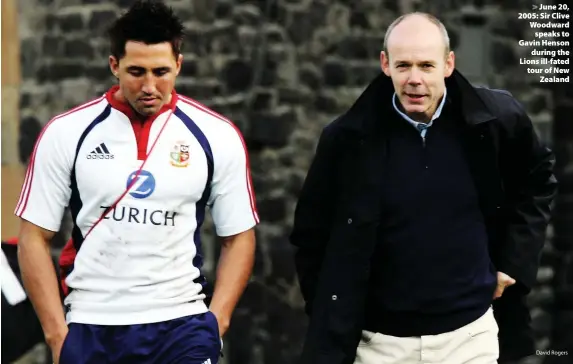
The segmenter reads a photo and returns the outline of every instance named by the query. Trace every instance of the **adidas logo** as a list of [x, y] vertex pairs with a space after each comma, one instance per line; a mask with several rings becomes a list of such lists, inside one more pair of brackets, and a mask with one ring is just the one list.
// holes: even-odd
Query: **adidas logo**
[[89, 159], [114, 159], [114, 155], [110, 153], [110, 152], [106, 146], [105, 143], [101, 143], [101, 144], [88, 154], [86, 158]]

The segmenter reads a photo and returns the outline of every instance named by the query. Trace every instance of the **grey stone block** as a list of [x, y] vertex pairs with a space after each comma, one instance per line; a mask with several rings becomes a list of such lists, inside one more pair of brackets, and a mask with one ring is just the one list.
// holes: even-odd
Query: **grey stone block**
[[553, 133], [555, 144], [562, 141], [567, 144], [573, 136], [573, 122], [571, 122], [573, 113], [573, 104], [569, 103], [563, 103], [555, 106], [553, 110], [554, 124], [554, 135]]
[[283, 104], [287, 105], [308, 107], [314, 103], [315, 93], [307, 88], [303, 87], [280, 87], [278, 90], [278, 100], [279, 104]]
[[242, 60], [232, 60], [227, 63], [223, 71], [223, 78], [225, 82], [228, 92], [232, 92], [243, 91], [250, 87], [253, 79], [253, 70], [251, 65], [246, 62]]
[[532, 320], [531, 324], [534, 329], [537, 336], [546, 336], [550, 334], [552, 329], [552, 316], [550, 313], [540, 310], [535, 310], [532, 314]]
[[548, 312], [553, 308], [554, 300], [554, 294], [552, 288], [548, 287], [549, 286], [545, 286], [537, 289], [534, 289], [528, 297], [527, 303], [531, 307], [535, 307], [540, 308]]
[[288, 21], [285, 21], [286, 27], [290, 40], [297, 46], [309, 42], [317, 29], [324, 24], [327, 13], [327, 4], [315, 1], [308, 3], [309, 8], [305, 10], [291, 10], [287, 16]]
[[373, 54], [373, 50], [365, 40], [364, 38], [358, 37], [350, 36], [345, 38], [338, 44], [337, 48], [337, 52], [340, 57], [347, 60], [351, 59], [355, 59], [362, 60], [372, 59]]
[[338, 101], [334, 95], [326, 93], [319, 93], [315, 100], [314, 106], [319, 112], [334, 113], [338, 108]]
[[514, 65], [518, 64], [518, 57], [515, 52], [515, 49], [511, 46], [514, 45], [504, 40], [503, 42], [499, 41], [494, 41], [492, 44], [492, 52], [493, 64], [497, 72], [503, 72], [508, 69], [514, 67]]
[[322, 70], [323, 74], [323, 79], [326, 86], [342, 86], [346, 84], [348, 77], [347, 71], [345, 66], [342, 61], [335, 60], [331, 60], [324, 63]]
[[71, 39], [64, 42], [64, 56], [68, 59], [79, 59], [86, 60], [93, 59], [94, 55], [94, 51], [90, 44], [83, 39]]
[[270, 90], [262, 90], [255, 92], [253, 102], [251, 106], [251, 110], [255, 112], [270, 110], [274, 104], [275, 94]]
[[304, 64], [299, 69], [299, 80], [301, 84], [305, 85], [314, 90], [318, 89], [322, 82], [322, 75], [319, 69], [315, 65], [311, 64]]
[[246, 138], [253, 142], [257, 142], [266, 146], [278, 148], [286, 145], [293, 130], [296, 120], [296, 116], [291, 110], [282, 108], [282, 110], [271, 112], [253, 113], [250, 119], [250, 128]]
[[42, 124], [37, 118], [33, 117], [26, 117], [21, 121], [19, 135], [19, 154], [21, 163], [27, 164], [28, 160], [32, 154], [36, 141], [40, 133], [42, 128]]
[[118, 14], [114, 11], [110, 10], [96, 10], [91, 13], [88, 24], [88, 28], [92, 34], [97, 35], [102, 35], [102, 36], [106, 35], [105, 33], [113, 21], [117, 18]]
[[258, 208], [260, 215], [265, 217], [265, 221], [272, 223], [276, 223], [281, 221], [286, 218], [286, 201], [284, 197], [280, 197], [276, 198], [272, 198], [264, 199], [258, 201]]
[[22, 79], [33, 79], [36, 75], [35, 73], [37, 69], [38, 60], [41, 54], [41, 50], [40, 46], [39, 39], [33, 38], [23, 39], [20, 44], [20, 67], [22, 74]]
[[226, 19], [231, 17], [233, 13], [233, 6], [231, 2], [221, 1], [217, 1], [215, 5], [215, 17], [219, 19]]
[[48, 36], [43, 37], [42, 42], [42, 52], [44, 56], [51, 57], [58, 57], [62, 55], [62, 40], [60, 37], [47, 35]]
[[58, 24], [61, 32], [66, 33], [70, 33], [80, 31], [84, 29], [84, 21], [83, 17], [81, 13], [67, 13], [62, 15], [58, 16]]

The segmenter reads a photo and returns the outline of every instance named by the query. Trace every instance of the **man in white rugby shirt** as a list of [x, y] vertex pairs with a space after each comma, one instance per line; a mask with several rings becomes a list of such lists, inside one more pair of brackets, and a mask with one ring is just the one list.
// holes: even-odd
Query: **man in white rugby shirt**
[[[111, 55], [108, 62], [119, 83], [101, 97], [55, 117], [44, 127], [33, 152], [15, 214], [21, 218], [19, 258], [24, 284], [40, 319], [46, 340], [51, 347], [55, 363], [188, 363], [192, 364], [217, 363], [221, 346], [220, 338], [228, 328], [232, 313], [246, 285], [253, 267], [255, 242], [254, 227], [259, 221], [251, 181], [247, 150], [240, 132], [230, 121], [196, 102], [175, 92], [174, 85], [182, 63], [181, 46], [184, 27], [169, 7], [158, 1], [139, 1], [110, 28]], [[200, 229], [208, 205], [219, 237], [223, 237], [223, 245], [210, 308], [204, 302]], [[74, 221], [72, 238], [63, 251], [60, 261], [66, 311], [62, 312], [58, 283], [50, 258], [48, 241], [59, 228], [62, 216], [68, 205]]]

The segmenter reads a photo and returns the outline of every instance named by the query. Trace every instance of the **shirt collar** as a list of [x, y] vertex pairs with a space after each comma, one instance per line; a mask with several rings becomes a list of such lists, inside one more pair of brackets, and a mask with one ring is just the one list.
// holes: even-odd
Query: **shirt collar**
[[[423, 124], [421, 123], [416, 121], [411, 118], [400, 110], [397, 105], [396, 100], [396, 93], [394, 92], [392, 99], [393, 106], [394, 108], [401, 116], [415, 127], [419, 124]], [[433, 123], [434, 120], [438, 118], [441, 114], [443, 107], [444, 106], [447, 94], [447, 89], [444, 89], [444, 93], [442, 99], [431, 120], [427, 125], [427, 127], [430, 127]]]
[[[132, 122], [136, 121], [141, 122], [140, 118], [129, 104], [125, 101], [121, 101], [117, 100], [114, 96], [119, 89], [119, 85], [114, 85], [107, 91], [105, 95], [107, 100], [112, 107], [126, 115]], [[176, 107], [178, 99], [178, 95], [174, 88], [172, 91], [171, 100], [168, 104], [164, 104], [158, 112], [153, 115], [149, 116], [145, 121], [153, 121], [157, 117], [164, 112], [168, 110], [174, 111]]]

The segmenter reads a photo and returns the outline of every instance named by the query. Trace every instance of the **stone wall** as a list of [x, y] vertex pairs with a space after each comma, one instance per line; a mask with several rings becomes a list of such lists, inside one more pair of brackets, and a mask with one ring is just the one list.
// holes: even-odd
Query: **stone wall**
[[[504, 6], [489, 6], [487, 1], [475, 1], [479, 8], [471, 8], [472, 0], [437, 0], [418, 6], [418, 1], [317, 0], [235, 1], [231, 0], [171, 0], [171, 4], [186, 21], [189, 35], [183, 50], [185, 59], [177, 90], [204, 103], [234, 120], [242, 131], [248, 144], [259, 211], [263, 221], [257, 230], [258, 241], [257, 258], [253, 279], [235, 314], [232, 327], [226, 339], [226, 362], [234, 364], [291, 364], [300, 347], [306, 323], [296, 281], [291, 249], [287, 241], [297, 195], [312, 156], [320, 129], [351, 104], [369, 81], [379, 72], [378, 59], [386, 27], [401, 12], [417, 9], [435, 12], [447, 25], [460, 68], [475, 82], [509, 90], [524, 103], [542, 137], [550, 143], [553, 118], [561, 129], [554, 134], [556, 146], [561, 155], [561, 175], [573, 185], [571, 150], [565, 146], [573, 141], [571, 91], [564, 97], [565, 91], [542, 87], [517, 64], [521, 52], [516, 43], [528, 33], [527, 25], [516, 20], [517, 9], [528, 10], [532, 3], [524, 1], [503, 1]], [[28, 158], [40, 127], [54, 115], [103, 93], [114, 81], [107, 67], [108, 48], [103, 33], [106, 24], [132, 1], [68, 0], [19, 0], [22, 66], [20, 156], [23, 162]], [[543, 258], [538, 285], [530, 297], [534, 324], [540, 349], [565, 347], [572, 336], [573, 303], [572, 299], [573, 275], [572, 247], [573, 191], [570, 187], [560, 199], [559, 212]], [[211, 227], [207, 222], [204, 244], [208, 254], [206, 269], [211, 278], [217, 251]], [[538, 356], [525, 361], [540, 364], [544, 358]]]

